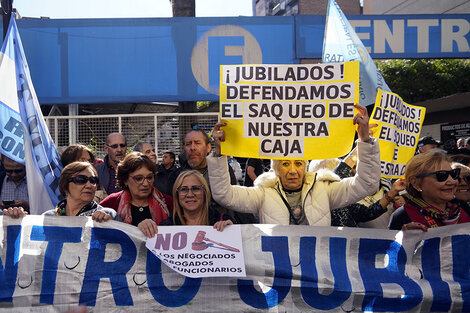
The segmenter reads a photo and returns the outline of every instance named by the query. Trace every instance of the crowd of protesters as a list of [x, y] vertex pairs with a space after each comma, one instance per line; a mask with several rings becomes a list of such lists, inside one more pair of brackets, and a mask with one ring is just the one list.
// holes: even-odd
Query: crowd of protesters
[[[367, 109], [357, 105], [358, 112], [353, 121], [357, 126], [358, 141], [350, 154], [341, 159], [307, 161], [303, 160], [271, 160], [271, 170], [265, 172], [262, 161], [254, 159], [247, 162], [244, 187], [239, 184], [227, 156], [221, 155], [221, 144], [225, 139], [224, 123], [215, 124], [212, 134], [212, 142], [206, 132], [196, 126], [184, 137], [182, 163], [178, 166], [174, 152], [164, 151], [161, 164], [157, 164], [157, 154], [151, 143], [142, 141], [130, 149], [124, 136], [118, 132], [109, 134], [104, 145], [105, 157], [100, 161], [86, 145], [77, 144], [67, 147], [60, 156], [64, 167], [59, 182], [60, 193], [65, 198], [55, 208], [42, 213], [46, 215], [69, 216], [91, 216], [94, 221], [103, 222], [113, 219], [137, 226], [146, 237], [153, 237], [158, 231], [158, 225], [212, 225], [220, 231], [232, 224], [265, 223], [272, 224], [386, 228], [397, 230], [426, 230], [431, 227], [470, 222], [470, 138], [460, 138], [454, 146], [444, 146], [430, 136], [419, 139], [416, 155], [406, 164], [404, 179], [393, 180], [381, 178], [378, 140], [370, 136]], [[2, 155], [0, 175], [0, 191], [4, 215], [20, 218], [28, 213], [28, 192], [25, 166]]]

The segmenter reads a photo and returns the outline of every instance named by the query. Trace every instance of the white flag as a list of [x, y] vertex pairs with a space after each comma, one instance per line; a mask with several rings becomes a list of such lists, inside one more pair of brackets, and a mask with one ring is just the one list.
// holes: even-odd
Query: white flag
[[14, 16], [12, 15], [7, 34], [0, 53], [0, 80], [2, 84], [0, 91], [0, 130], [2, 134], [0, 152], [10, 158], [25, 165], [30, 209], [30, 214], [39, 214], [56, 206], [60, 199], [58, 184], [60, 174], [62, 167], [56, 148], [45, 123], [33, 85]]
[[378, 87], [379, 88], [389, 92], [390, 90], [366, 49], [337, 3], [333, 0], [329, 0], [323, 47], [322, 59], [323, 63], [354, 61], [360, 61], [360, 104], [364, 106], [375, 104]]

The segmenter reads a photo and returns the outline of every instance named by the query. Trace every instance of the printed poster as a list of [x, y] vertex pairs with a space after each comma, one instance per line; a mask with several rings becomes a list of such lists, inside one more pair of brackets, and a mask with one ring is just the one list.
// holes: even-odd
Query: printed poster
[[178, 273], [185, 276], [194, 278], [209, 277], [246, 277], [241, 231], [240, 225], [231, 225], [226, 227], [221, 233], [211, 226], [159, 226], [157, 235], [147, 240], [146, 244], [147, 248], [161, 260], [166, 265]]
[[226, 141], [222, 143], [222, 153], [226, 155], [256, 158], [283, 159], [324, 159], [344, 156], [351, 150], [355, 134], [355, 127], [352, 121], [355, 114], [354, 104], [358, 103], [359, 87], [359, 61], [353, 61], [342, 63], [285, 65], [221, 65], [220, 104], [220, 120], [228, 124], [225, 128]]
[[380, 148], [381, 166], [382, 177], [390, 178], [404, 178], [405, 164], [414, 156], [425, 115], [426, 108], [417, 106], [410, 105], [404, 102], [401, 97], [396, 94], [379, 89], [375, 106], [370, 121], [371, 124], [375, 123], [379, 126], [373, 129], [373, 136], [378, 138]]

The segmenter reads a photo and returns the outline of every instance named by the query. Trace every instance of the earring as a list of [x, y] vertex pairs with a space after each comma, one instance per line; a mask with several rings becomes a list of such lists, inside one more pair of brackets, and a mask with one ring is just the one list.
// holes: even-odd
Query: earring
[[421, 192], [424, 190], [420, 189], [417, 191]]

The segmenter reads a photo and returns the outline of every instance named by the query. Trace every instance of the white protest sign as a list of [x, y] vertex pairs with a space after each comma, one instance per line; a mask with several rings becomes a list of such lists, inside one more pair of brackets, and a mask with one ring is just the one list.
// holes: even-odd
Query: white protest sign
[[184, 227], [178, 226], [160, 226], [158, 234], [152, 238], [148, 239], [146, 243], [147, 248], [153, 253], [165, 264], [177, 272], [185, 276], [194, 278], [207, 277], [246, 277], [240, 225], [232, 225], [225, 228], [223, 232], [219, 232], [211, 226], [188, 226]]

